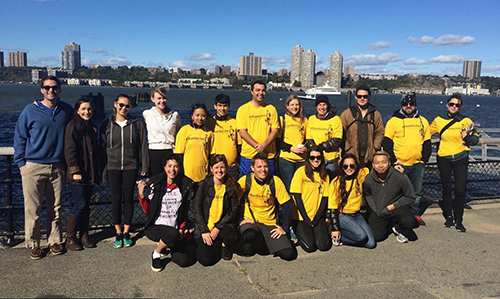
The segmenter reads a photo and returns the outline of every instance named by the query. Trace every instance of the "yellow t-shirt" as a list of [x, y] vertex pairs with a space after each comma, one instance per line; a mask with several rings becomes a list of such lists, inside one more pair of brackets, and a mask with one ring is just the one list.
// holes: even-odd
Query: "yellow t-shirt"
[[[313, 139], [318, 146], [321, 143], [333, 138], [342, 138], [342, 124], [341, 120], [339, 116], [334, 116], [333, 118], [326, 120], [319, 120], [314, 114], [309, 118], [306, 136], [307, 139]], [[324, 153], [326, 159], [330, 161], [339, 157], [339, 151], [336, 152]]]
[[237, 127], [236, 120], [230, 117], [226, 121], [214, 120], [214, 141], [211, 154], [224, 154], [228, 162], [229, 167], [235, 166], [237, 157], [237, 145], [241, 144], [241, 139], [238, 132]]
[[[346, 189], [347, 191], [351, 190], [346, 204], [341, 212], [347, 214], [352, 214], [356, 213], [360, 210], [362, 203], [362, 186], [366, 176], [370, 173], [368, 168], [361, 168], [358, 173], [357, 179], [349, 180], [346, 181]], [[340, 204], [340, 184], [339, 177], [334, 178], [330, 184], [329, 194], [329, 200], [328, 209], [338, 209]], [[351, 185], [355, 182], [354, 186]]]
[[[257, 222], [267, 225], [276, 225], [276, 217], [277, 207], [275, 207], [274, 201], [271, 197], [271, 191], [268, 184], [260, 185], [255, 180], [253, 174], [251, 174], [252, 178], [252, 182], [250, 190], [248, 194], [248, 199], [250, 203], [250, 207]], [[279, 204], [285, 204], [290, 198], [283, 183], [279, 177], [275, 176], [274, 175], [276, 198]], [[250, 212], [247, 201], [245, 202], [244, 209], [244, 219], [249, 220], [254, 220]], [[246, 183], [246, 175], [237, 180], [243, 192], [245, 191]]]
[[[460, 121], [453, 124], [446, 130], [444, 132], [442, 136], [440, 136], [441, 141], [439, 147], [437, 155], [441, 157], [449, 156], [458, 154], [464, 151], [470, 151], [470, 148], [464, 144], [462, 139], [461, 132], [474, 123], [472, 121], [469, 117], [466, 117]], [[430, 127], [430, 136], [440, 132], [452, 119], [445, 119], [439, 116], [435, 118]]]
[[[236, 117], [238, 130], [246, 129], [248, 133], [256, 142], [261, 143], [265, 142], [270, 134], [271, 129], [279, 129], [279, 124], [277, 112], [273, 105], [267, 104], [262, 107], [255, 107], [250, 101], [240, 107], [237, 111]], [[257, 150], [243, 140], [242, 143], [241, 156], [250, 159], [258, 153]], [[266, 148], [264, 152], [268, 154], [268, 158], [274, 158], [276, 151], [275, 143], [273, 140]]]
[[[313, 172], [314, 176], [314, 183], [306, 176], [304, 165], [296, 170], [291, 182], [290, 193], [297, 193], [301, 194], [302, 200], [307, 214], [310, 220], [313, 220], [320, 206], [322, 198], [328, 196], [329, 185], [328, 178], [326, 180], [322, 180], [318, 172]], [[295, 199], [292, 214], [292, 218], [303, 222], [303, 218], [298, 210]]]
[[179, 131], [176, 136], [175, 153], [184, 154], [183, 163], [184, 171], [185, 175], [195, 182], [199, 182], [204, 179], [207, 174], [209, 161], [208, 161], [213, 141], [213, 133], [205, 128], [195, 128], [190, 125], [184, 125]]
[[385, 130], [385, 136], [391, 139], [394, 144], [393, 150], [396, 157], [404, 166], [411, 166], [419, 163], [422, 157], [422, 152], [423, 142], [430, 139], [430, 134], [428, 121], [424, 117], [420, 116], [417, 118], [405, 118], [393, 117], [387, 122]]
[[[292, 117], [286, 114], [280, 117], [280, 125], [281, 129], [279, 134], [284, 142], [293, 146], [296, 146], [303, 143], [306, 138], [307, 123], [309, 123], [305, 117], [303, 121], [297, 117]], [[304, 157], [303, 157], [291, 152], [281, 151], [280, 153], [280, 157], [288, 161], [295, 162], [304, 162]], [[283, 118], [285, 119], [284, 126], [283, 125]], [[284, 130], [284, 136], [282, 135]]]
[[215, 186], [214, 185], [215, 193], [209, 212], [208, 223], [207, 225], [209, 230], [212, 230], [215, 226], [215, 224], [219, 222], [222, 216], [223, 210], [223, 199], [225, 194], [226, 188], [227, 187], [223, 184], [219, 186]]

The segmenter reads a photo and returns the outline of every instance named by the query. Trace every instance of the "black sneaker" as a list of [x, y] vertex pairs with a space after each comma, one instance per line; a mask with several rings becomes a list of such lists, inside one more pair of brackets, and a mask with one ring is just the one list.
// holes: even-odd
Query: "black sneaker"
[[466, 232], [466, 228], [462, 225], [464, 224], [456, 224], [456, 230], [459, 232], [465, 233]]
[[464, 209], [472, 209], [472, 208], [468, 203], [464, 203]]
[[223, 260], [227, 260], [227, 261], [231, 260], [233, 256], [233, 252], [226, 247], [222, 247], [221, 255]]
[[454, 219], [452, 217], [448, 217], [450, 218], [447, 218], [445, 223], [444, 224], [446, 228], [454, 228], [455, 226]]
[[160, 257], [156, 258], [153, 258], [153, 253], [152, 255], [152, 264], [151, 269], [155, 272], [159, 272], [163, 270], [161, 263], [161, 259]]

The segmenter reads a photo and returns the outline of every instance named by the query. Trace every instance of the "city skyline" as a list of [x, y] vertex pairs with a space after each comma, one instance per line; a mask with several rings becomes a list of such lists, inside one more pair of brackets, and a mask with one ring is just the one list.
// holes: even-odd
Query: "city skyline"
[[291, 69], [291, 49], [297, 44], [316, 53], [316, 71], [322, 71], [329, 67], [331, 54], [337, 51], [343, 54], [343, 65], [355, 66], [356, 74], [407, 74], [458, 75], [463, 73], [463, 60], [482, 60], [481, 75], [486, 76], [500, 76], [500, 53], [493, 50], [500, 46], [500, 34], [495, 29], [500, 25], [497, 16], [500, 6], [499, 2], [492, 0], [479, 1], [472, 6], [463, 1], [421, 1], [418, 6], [408, 2], [391, 0], [374, 5], [370, 0], [344, 2], [314, 1], [306, 6], [297, 0], [268, 2], [259, 0], [204, 2], [179, 2], [147, 1], [143, 3], [128, 0], [90, 1], [85, 3], [61, 0], [21, 0], [17, 1], [3, 1], [0, 13], [0, 52], [28, 52], [28, 66], [61, 67], [61, 48], [73, 41], [81, 46], [81, 64], [87, 66], [98, 64], [105, 66], [135, 65], [189, 68], [205, 68], [214, 71], [215, 65], [227, 65], [233, 70], [239, 69], [239, 57], [252, 52], [262, 59], [263, 69], [276, 72], [283, 68]]

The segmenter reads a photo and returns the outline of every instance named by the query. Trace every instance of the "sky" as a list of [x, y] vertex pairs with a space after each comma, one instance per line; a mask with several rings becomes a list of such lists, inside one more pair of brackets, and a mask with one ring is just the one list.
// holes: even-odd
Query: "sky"
[[269, 71], [277, 71], [284, 67], [290, 70], [291, 48], [298, 45], [316, 52], [316, 72], [329, 67], [329, 56], [337, 50], [343, 55], [344, 65], [355, 66], [355, 74], [407, 74], [462, 75], [464, 58], [482, 60], [482, 76], [500, 76], [500, 0], [421, 0], [417, 1], [399, 0], [376, 1], [362, 0], [207, 0], [201, 1], [141, 0], [0, 0], [0, 51], [4, 52], [6, 66], [8, 53], [16, 50], [27, 52], [29, 66], [61, 67], [61, 50], [72, 41], [82, 46], [82, 64], [88, 66], [95, 64], [113, 66], [132, 65], [214, 69], [215, 65], [229, 65], [233, 70], [239, 68], [239, 57], [250, 52], [263, 58], [263, 68]]

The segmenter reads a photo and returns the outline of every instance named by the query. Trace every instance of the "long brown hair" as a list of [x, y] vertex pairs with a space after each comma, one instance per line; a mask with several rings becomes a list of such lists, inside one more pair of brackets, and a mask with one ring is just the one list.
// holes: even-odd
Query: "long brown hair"
[[230, 188], [226, 188], [226, 193], [228, 189], [232, 189], [237, 194], [235, 195], [239, 194], [239, 189], [240, 187], [235, 178], [232, 177], [227, 171], [229, 167], [228, 164], [226, 157], [222, 154], [215, 154], [217, 155], [213, 155], [209, 162], [210, 168], [214, 166], [216, 164], [222, 161], [226, 168], [226, 173], [223, 179], [223, 183]]
[[[313, 182], [315, 182], [314, 177], [314, 171], [317, 171], [319, 173], [321, 180], [327, 180], [328, 176], [326, 169], [324, 158], [324, 154], [321, 150], [320, 151], [316, 145], [313, 145], [308, 148], [305, 164], [305, 173], [308, 178]], [[314, 170], [310, 159], [309, 160], [310, 154], [314, 151], [319, 152], [321, 155], [321, 163], [319, 167], [315, 170]]]
[[293, 117], [298, 117], [295, 115], [291, 114], [287, 107], [288, 107], [291, 101], [296, 99], [297, 100], [299, 101], [300, 107], [298, 114], [299, 119], [300, 117], [301, 122], [303, 122], [305, 118], [304, 113], [304, 109], [302, 103], [296, 94], [291, 94], [287, 99], [285, 103], [285, 113], [290, 116]]
[[[337, 204], [341, 212], [347, 203], [350, 192], [353, 188], [360, 189], [359, 181], [357, 179], [360, 164], [358, 159], [356, 155], [352, 154], [347, 154], [343, 156], [339, 164], [339, 169], [337, 173], [337, 178], [339, 181], [339, 189], [335, 192], [339, 192], [338, 200]], [[356, 186], [352, 185], [349, 191], [346, 187], [346, 182], [348, 178], [343, 168], [344, 163], [346, 159], [353, 159], [356, 169], [353, 175], [353, 184], [356, 183]]]

